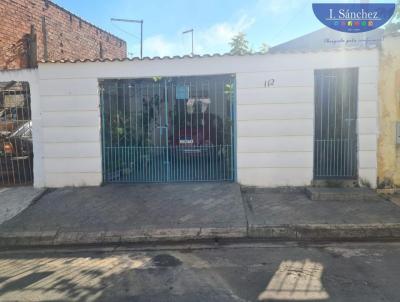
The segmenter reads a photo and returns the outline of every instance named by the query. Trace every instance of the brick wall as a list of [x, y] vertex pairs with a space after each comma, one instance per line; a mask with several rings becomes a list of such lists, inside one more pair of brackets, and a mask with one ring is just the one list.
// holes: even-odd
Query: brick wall
[[67, 59], [121, 58], [126, 57], [126, 42], [81, 19], [50, 1], [42, 0], [0, 0], [0, 69], [16, 69], [36, 66], [37, 60], [46, 59], [50, 60]]

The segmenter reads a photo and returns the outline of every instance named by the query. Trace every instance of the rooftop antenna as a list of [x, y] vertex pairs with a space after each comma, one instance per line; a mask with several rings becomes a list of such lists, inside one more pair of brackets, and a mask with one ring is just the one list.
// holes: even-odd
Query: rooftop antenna
[[140, 23], [141, 27], [140, 47], [140, 57], [142, 60], [143, 56], [143, 22], [144, 22], [143, 20], [125, 19], [115, 18], [111, 18], [111, 21], [125, 22], [132, 23]]
[[192, 33], [191, 34], [191, 55], [193, 58], [194, 54], [194, 42], [193, 40], [194, 30], [193, 28], [182, 32], [182, 34]]

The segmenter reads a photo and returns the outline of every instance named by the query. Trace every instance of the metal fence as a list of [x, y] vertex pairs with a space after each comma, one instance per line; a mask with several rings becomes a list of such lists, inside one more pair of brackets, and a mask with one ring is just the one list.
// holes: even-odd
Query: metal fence
[[170, 182], [193, 181], [234, 181], [233, 132], [233, 122], [235, 91], [234, 84], [236, 79], [231, 75], [201, 77], [185, 77], [107, 80], [100, 81], [101, 110], [102, 114], [103, 176], [103, 182]]
[[314, 178], [318, 179], [333, 178], [357, 178], [357, 168], [358, 164], [357, 155], [357, 130], [358, 68], [348, 68], [346, 69], [339, 69], [319, 70], [315, 71], [315, 106], [314, 161]]
[[29, 84], [26, 82], [18, 82], [13, 81], [9, 82], [1, 82], [0, 85], [0, 185], [4, 186], [15, 185], [24, 185], [33, 183], [33, 156], [31, 123], [30, 97]]

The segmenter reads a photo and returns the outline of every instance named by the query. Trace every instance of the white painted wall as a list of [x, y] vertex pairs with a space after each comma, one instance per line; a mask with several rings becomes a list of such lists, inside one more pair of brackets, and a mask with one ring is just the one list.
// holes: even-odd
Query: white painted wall
[[20, 70], [14, 70], [0, 71], [0, 82], [17, 81], [21, 81], [28, 82], [30, 87], [31, 101], [32, 130], [33, 147], [34, 157], [33, 167], [34, 183], [34, 187], [41, 187], [45, 186], [43, 164], [43, 151], [42, 136], [41, 113], [40, 98], [38, 78], [38, 69], [22, 69]]
[[[377, 100], [378, 50], [356, 50], [348, 51], [284, 54], [272, 54], [237, 57], [232, 56], [176, 59], [160, 59], [126, 62], [47, 63], [39, 65], [40, 102], [42, 118], [44, 185], [51, 187], [74, 185], [99, 185], [101, 181], [101, 153], [98, 78], [134, 78], [160, 76], [178, 76], [235, 73], [237, 77], [237, 154], [238, 182], [247, 185], [264, 186], [309, 185], [313, 177], [313, 125], [314, 103], [314, 69], [355, 67], [359, 67], [359, 118], [358, 122], [359, 144], [359, 175], [374, 185], [376, 181], [377, 119]], [[265, 80], [275, 79], [275, 86], [265, 89]]]

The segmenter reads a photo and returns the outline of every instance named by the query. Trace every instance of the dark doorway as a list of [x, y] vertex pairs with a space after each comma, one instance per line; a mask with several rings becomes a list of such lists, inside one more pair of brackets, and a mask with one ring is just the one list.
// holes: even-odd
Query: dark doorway
[[358, 165], [357, 150], [357, 111], [358, 89], [358, 68], [347, 68], [345, 69], [334, 69], [316, 70], [314, 74], [315, 78], [315, 101], [314, 146], [314, 179], [353, 179], [357, 178], [357, 169]]

